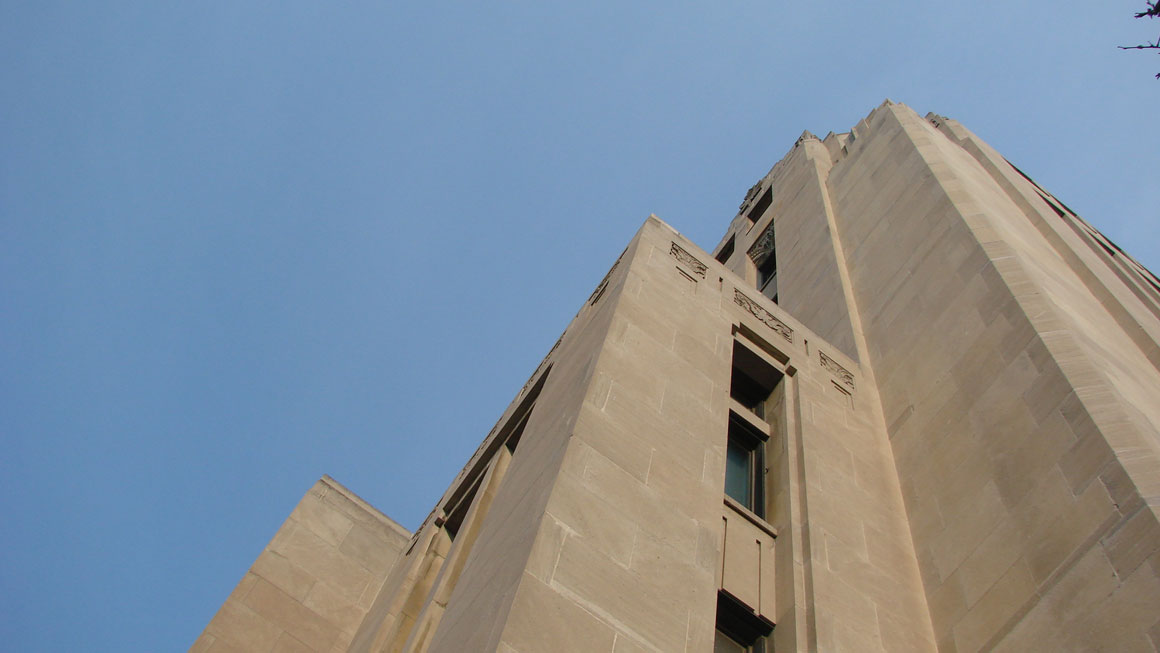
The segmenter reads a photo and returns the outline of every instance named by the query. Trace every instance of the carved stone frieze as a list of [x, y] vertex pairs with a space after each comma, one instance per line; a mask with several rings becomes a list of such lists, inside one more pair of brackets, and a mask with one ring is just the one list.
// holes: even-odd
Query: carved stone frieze
[[819, 357], [821, 366], [828, 371], [833, 374], [844, 384], [853, 390], [855, 386], [853, 374], [848, 370], [836, 361], [828, 356], [823, 352], [819, 350]]
[[736, 288], [734, 290], [734, 301], [764, 324], [772, 329], [792, 344], [793, 341], [793, 330], [787, 325], [774, 316], [767, 310]]
[[670, 255], [691, 269], [694, 273], [703, 278], [706, 274], [707, 266], [693, 256], [688, 252], [675, 243], [671, 243]]

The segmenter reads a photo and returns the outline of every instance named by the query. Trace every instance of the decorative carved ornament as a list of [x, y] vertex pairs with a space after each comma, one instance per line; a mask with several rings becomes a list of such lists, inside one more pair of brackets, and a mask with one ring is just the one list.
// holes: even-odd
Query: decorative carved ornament
[[775, 331], [789, 342], [793, 343], [793, 330], [738, 289], [735, 288], [734, 299], [735, 303], [742, 307], [763, 323]]
[[762, 180], [760, 180], [752, 186], [747, 192], [745, 197], [739, 207], [739, 213], [744, 211], [752, 201], [752, 200], [758, 196], [758, 192], [761, 188]]
[[823, 352], [819, 350], [819, 357], [821, 366], [828, 371], [838, 377], [841, 382], [853, 390], [855, 386], [854, 379], [852, 373]]
[[707, 266], [693, 256], [688, 252], [675, 243], [671, 243], [670, 254], [678, 261], [690, 268], [694, 273], [703, 278], [706, 274]]
[[756, 266], [760, 268], [770, 256], [774, 254], [775, 250], [774, 227], [773, 222], [771, 222], [750, 248], [748, 252], [749, 258], [753, 261]]

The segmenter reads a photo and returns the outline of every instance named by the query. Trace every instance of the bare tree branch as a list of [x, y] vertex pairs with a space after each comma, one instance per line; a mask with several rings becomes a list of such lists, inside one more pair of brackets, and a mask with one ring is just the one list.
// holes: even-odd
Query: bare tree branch
[[[1146, 8], [1145, 10], [1134, 15], [1135, 18], [1151, 18], [1160, 17], [1160, 0], [1145, 0]], [[1160, 37], [1154, 42], [1147, 42], [1132, 46], [1116, 46], [1122, 50], [1160, 50]], [[1160, 79], [1160, 74], [1157, 74], [1155, 78]]]

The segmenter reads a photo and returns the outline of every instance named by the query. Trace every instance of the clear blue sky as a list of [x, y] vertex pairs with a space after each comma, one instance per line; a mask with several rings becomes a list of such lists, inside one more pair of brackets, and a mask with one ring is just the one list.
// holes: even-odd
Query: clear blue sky
[[0, 4], [0, 613], [0, 648], [15, 651], [168, 651], [188, 647], [303, 493], [327, 472], [411, 529], [418, 524], [647, 215], [652, 211], [707, 248], [715, 245], [747, 188], [787, 151], [801, 131], [845, 131], [886, 97], [958, 119], [1155, 271], [1160, 268], [1158, 56], [1114, 47], [1156, 38], [1160, 25], [1131, 19], [1144, 0], [923, 2], [509, 2], [495, 3], [303, 2], [70, 2], [8, 0]]

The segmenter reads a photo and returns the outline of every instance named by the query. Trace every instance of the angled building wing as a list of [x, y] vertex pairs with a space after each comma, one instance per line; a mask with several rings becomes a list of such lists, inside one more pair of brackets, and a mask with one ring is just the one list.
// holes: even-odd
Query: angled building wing
[[958, 122], [886, 101], [848, 132], [819, 138], [807, 132], [748, 193], [718, 246], [707, 252], [655, 217], [646, 221], [575, 317], [422, 525], [410, 534], [328, 478], [311, 490], [194, 645], [196, 651], [679, 651], [1145, 651], [1160, 644], [1160, 281]]

